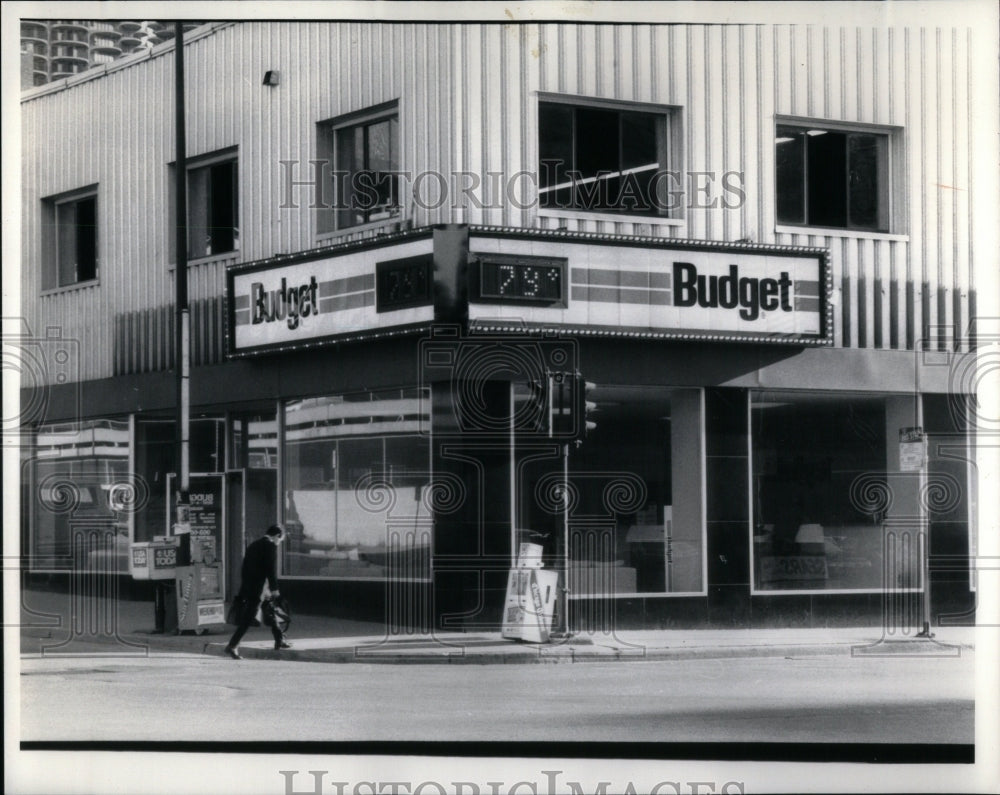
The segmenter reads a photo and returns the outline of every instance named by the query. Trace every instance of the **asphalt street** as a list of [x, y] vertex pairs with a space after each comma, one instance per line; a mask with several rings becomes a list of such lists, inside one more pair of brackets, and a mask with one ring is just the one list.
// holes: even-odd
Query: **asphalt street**
[[956, 658], [812, 656], [593, 663], [574, 665], [341, 665], [263, 660], [234, 661], [206, 655], [162, 654], [136, 658], [108, 657], [22, 658], [20, 680], [22, 741], [260, 741], [263, 726], [270, 737], [291, 741], [491, 741], [515, 738], [526, 741], [727, 742], [973, 743], [974, 739], [974, 652], [966, 650]]

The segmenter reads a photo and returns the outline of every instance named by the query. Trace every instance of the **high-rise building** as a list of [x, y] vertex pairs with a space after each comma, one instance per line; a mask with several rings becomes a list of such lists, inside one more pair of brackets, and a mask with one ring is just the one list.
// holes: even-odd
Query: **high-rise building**
[[[150, 48], [174, 37], [174, 25], [169, 22], [121, 20], [38, 20], [21, 20], [22, 89], [45, 84], [113, 61], [120, 57]], [[186, 30], [198, 27], [198, 22], [183, 23]]]

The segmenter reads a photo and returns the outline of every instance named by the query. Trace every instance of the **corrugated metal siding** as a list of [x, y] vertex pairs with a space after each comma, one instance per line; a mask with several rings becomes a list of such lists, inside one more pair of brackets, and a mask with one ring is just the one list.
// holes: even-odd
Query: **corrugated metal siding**
[[[970, 317], [972, 261], [968, 191], [972, 178], [969, 123], [974, 35], [969, 29], [866, 28], [795, 25], [458, 25], [248, 22], [228, 25], [190, 42], [186, 50], [189, 157], [237, 146], [240, 165], [240, 260], [247, 261], [317, 246], [310, 186], [291, 188], [296, 207], [282, 206], [290, 196], [282, 160], [296, 161], [294, 180], [310, 180], [319, 122], [383, 102], [399, 100], [402, 166], [414, 174], [468, 172], [483, 181], [477, 191], [485, 206], [410, 206], [403, 220], [415, 226], [443, 222], [558, 228], [591, 232], [818, 246], [830, 248], [834, 270], [837, 345], [871, 348], [910, 348], [933, 334], [938, 348], [938, 326], [961, 327]], [[118, 371], [115, 318], [172, 304], [167, 164], [173, 160], [173, 59], [170, 44], [152, 57], [65, 90], [31, 96], [22, 106], [25, 153], [24, 287], [26, 314], [34, 329], [57, 324], [82, 342], [81, 378], [99, 378]], [[497, 175], [536, 170], [538, 90], [678, 106], [684, 157], [672, 166], [687, 171], [742, 172], [746, 201], [738, 208], [687, 209], [673, 226], [572, 216], [543, 218], [504, 199]], [[887, 125], [902, 128], [905, 214], [899, 235], [780, 233], [775, 230], [773, 128], [775, 114]], [[99, 183], [100, 284], [40, 296], [41, 237], [39, 200], [92, 183]], [[192, 302], [223, 294], [226, 258], [192, 265], [190, 288]], [[264, 71], [278, 70], [280, 86], [261, 86]], [[434, 179], [423, 179], [424, 193], [434, 198]]]

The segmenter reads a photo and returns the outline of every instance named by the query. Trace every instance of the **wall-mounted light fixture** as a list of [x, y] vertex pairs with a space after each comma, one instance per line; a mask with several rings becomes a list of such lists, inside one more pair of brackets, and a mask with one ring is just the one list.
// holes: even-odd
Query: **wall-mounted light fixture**
[[268, 86], [275, 86], [279, 84], [279, 72], [275, 70], [269, 70], [265, 72], [263, 80], [263, 85]]

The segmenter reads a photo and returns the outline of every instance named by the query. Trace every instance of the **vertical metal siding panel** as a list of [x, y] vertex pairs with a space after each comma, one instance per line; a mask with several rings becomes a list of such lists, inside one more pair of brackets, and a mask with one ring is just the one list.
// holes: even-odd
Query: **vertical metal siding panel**
[[826, 27], [824, 31], [824, 54], [825, 62], [824, 85], [824, 117], [829, 118], [843, 118], [843, 96], [842, 91], [843, 69], [841, 41], [842, 37], [842, 28], [836, 27]]
[[874, 72], [873, 31], [869, 28], [858, 28], [856, 32], [857, 80], [857, 121], [869, 123], [875, 121], [874, 110], [874, 97], [873, 82]]
[[890, 289], [890, 260], [893, 243], [890, 241], [880, 240], [875, 242], [875, 266], [876, 280], [874, 284], [874, 322], [875, 336], [873, 340], [874, 346], [878, 348], [888, 348], [891, 333], [889, 297]]
[[873, 102], [874, 108], [874, 120], [883, 123], [893, 123], [889, 99], [891, 87], [889, 32], [888, 28], [873, 30], [874, 61], [872, 81], [874, 86]]
[[773, 63], [771, 76], [773, 81], [774, 91], [773, 97], [774, 107], [774, 112], [778, 114], [789, 114], [793, 112], [793, 101], [792, 97], [794, 70], [791, 64], [792, 55], [791, 40], [791, 27], [786, 25], [778, 25], [773, 28]]
[[[539, 24], [538, 29], [538, 43], [537, 47], [538, 77], [537, 89], [546, 92], [556, 92], [560, 90], [559, 81], [559, 69], [561, 52], [559, 48], [559, 26], [551, 24]], [[465, 41], [464, 34], [460, 40]]]
[[922, 305], [919, 299], [923, 277], [922, 273], [923, 249], [925, 245], [926, 213], [922, 188], [925, 183], [924, 167], [923, 109], [921, 85], [922, 60], [921, 55], [921, 35], [919, 29], [904, 28], [903, 33], [904, 59], [908, 85], [904, 100], [907, 147], [906, 183], [910, 242], [908, 250], [906, 274], [907, 280], [907, 347], [915, 347], [922, 335], [923, 319]]
[[604, 65], [599, 62], [597, 27], [593, 25], [580, 25], [575, 27], [576, 37], [576, 61], [575, 66], [577, 75], [575, 92], [587, 96], [597, 96], [600, 90], [597, 70]]
[[971, 30], [961, 29], [953, 32], [953, 50], [955, 61], [953, 80], [954, 110], [952, 114], [954, 126], [953, 137], [955, 182], [957, 189], [955, 199], [954, 234], [955, 288], [963, 314], [959, 319], [957, 333], [961, 338], [961, 350], [968, 350], [968, 324], [972, 318], [969, 303], [971, 286], [970, 273], [971, 265], [969, 232], [971, 219], [969, 198], [971, 189], [970, 130], [969, 118], [971, 114], [968, 89], [970, 76], [968, 60], [971, 56]]
[[[483, 70], [487, 68], [482, 56], [482, 41], [483, 31], [481, 26], [463, 26], [459, 33], [462, 39], [464, 101], [465, 113], [464, 117], [465, 131], [463, 138], [463, 167], [481, 178], [479, 190], [485, 203], [487, 195], [486, 175], [483, 168], [484, 162], [484, 133], [487, 128], [484, 110], [484, 97], [482, 92]], [[485, 213], [481, 208], [471, 207], [467, 217], [470, 223], [481, 224], [486, 222]]]
[[[482, 26], [483, 46], [482, 89], [485, 100], [481, 122], [484, 147], [483, 154], [484, 176], [491, 171], [501, 171], [503, 166], [503, 133], [506, 129], [508, 121], [508, 111], [503, 100], [503, 79], [497, 65], [501, 63], [501, 54], [503, 29], [496, 26]], [[502, 223], [502, 209], [497, 206], [499, 197], [494, 196], [496, 185], [491, 183], [490, 200], [485, 215], [488, 224], [494, 225]]]
[[650, 25], [638, 25], [627, 29], [630, 36], [627, 47], [630, 60], [630, 71], [634, 94], [637, 100], [645, 102], [654, 102], [654, 92], [653, 87], [657, 73], [661, 67], [660, 54], [655, 45], [655, 41]]
[[855, 347], [857, 343], [857, 307], [856, 300], [857, 278], [857, 266], [853, 242], [846, 238], [835, 239], [841, 261], [841, 314], [843, 329], [843, 335], [842, 346], [847, 347]]
[[594, 75], [588, 77], [594, 87], [594, 95], [602, 97], [621, 97], [616, 91], [618, 65], [616, 55], [616, 44], [613, 26], [603, 25], [593, 26], [593, 58], [587, 59], [586, 66]]
[[799, 116], [808, 114], [809, 103], [808, 89], [809, 87], [807, 45], [806, 39], [808, 26], [800, 25], [789, 26], [789, 35], [791, 80], [790, 95], [792, 112]]
[[806, 114], [812, 117], [821, 117], [825, 114], [824, 93], [823, 89], [824, 81], [824, 53], [823, 42], [826, 28], [807, 24], [803, 30], [806, 70]]
[[[702, 67], [703, 51], [705, 44], [705, 33], [704, 26], [689, 26], [683, 29], [686, 35], [686, 59], [681, 84], [687, 86], [687, 96], [686, 100], [687, 118], [685, 139], [688, 156], [686, 167], [688, 171], [704, 171], [707, 157], [707, 145], [705, 133], [706, 103], [708, 88], [705, 81], [705, 71]], [[689, 190], [685, 195], [689, 237], [703, 239], [706, 235], [706, 221], [704, 211], [692, 208], [692, 195]]]
[[[536, 174], [538, 159], [538, 105], [535, 92], [540, 82], [540, 66], [538, 49], [540, 42], [538, 25], [524, 26], [519, 44], [518, 95], [520, 108], [518, 134], [520, 145], [517, 150], [515, 172], [525, 171]], [[512, 224], [529, 227], [537, 206], [537, 181], [520, 179], [514, 187], [520, 204], [528, 204], [532, 209], [513, 208]]]
[[720, 213], [722, 217], [722, 233], [725, 240], [737, 240], [747, 236], [745, 207], [739, 206], [730, 206], [735, 204], [723, 190], [723, 176], [730, 171], [742, 171], [747, 160], [744, 129], [745, 99], [743, 95], [744, 56], [743, 49], [743, 26], [735, 26], [722, 31], [722, 93], [721, 100], [725, 139], [718, 171], [713, 182], [714, 192], [718, 199]]
[[757, 222], [757, 239], [761, 242], [777, 242], [774, 227], [776, 215], [772, 198], [774, 191], [774, 131], [775, 95], [772, 88], [774, 84], [774, 29], [759, 25], [753, 29], [756, 56], [755, 71], [756, 84], [755, 91], [757, 112], [756, 121], [758, 163], [757, 184], [747, 183], [747, 199], [754, 203]]
[[954, 62], [950, 34], [939, 29], [936, 33], [938, 66], [936, 70], [936, 103], [934, 108], [936, 123], [938, 173], [938, 183], [936, 193], [938, 208], [938, 236], [937, 259], [939, 346], [942, 351], [952, 348], [954, 332], [954, 306], [953, 297], [955, 284], [954, 229], [953, 223], [957, 182], [954, 166], [954, 121], [955, 111], [953, 91]]
[[[455, 172], [467, 173], [467, 136], [463, 134], [468, 86], [464, 59], [466, 54], [465, 39], [461, 25], [448, 26], [450, 63], [449, 70], [453, 82], [450, 124], [453, 136], [452, 145], [452, 164]], [[454, 211], [453, 218], [454, 223], [470, 223], [469, 212], [471, 201], [467, 196], [456, 195], [455, 199], [458, 206]]]
[[921, 252], [923, 280], [923, 307], [926, 314], [923, 325], [926, 346], [933, 346], [940, 320], [937, 310], [937, 296], [940, 262], [938, 256], [940, 235], [939, 230], [940, 218], [937, 197], [940, 180], [939, 168], [937, 122], [938, 113], [937, 78], [936, 72], [939, 67], [939, 52], [935, 32], [921, 29], [921, 66], [920, 70], [921, 98], [921, 123], [924, 143], [921, 156], [924, 172], [920, 194], [925, 208], [924, 245]]
[[857, 62], [856, 29], [852, 28], [841, 28], [839, 41], [841, 68], [840, 78], [841, 100], [841, 113], [837, 118], [845, 120], [855, 120], [857, 115]]
[[874, 302], [875, 298], [873, 287], [875, 267], [874, 256], [874, 242], [870, 239], [862, 239], [856, 242], [855, 250], [858, 262], [858, 307], [857, 316], [858, 332], [857, 336], [858, 347], [869, 348], [873, 346], [874, 314]]
[[740, 209], [730, 212], [737, 215], [742, 237], [759, 241], [760, 237], [756, 235], [758, 220], [754, 211], [755, 207], [748, 199], [750, 190], [760, 191], [762, 185], [757, 173], [759, 166], [758, 147], [761, 143], [757, 140], [755, 120], [758, 112], [750, 113], [750, 108], [758, 109], [759, 105], [755, 93], [756, 52], [752, 36], [753, 30], [752, 26], [742, 25], [738, 29], [737, 74], [734, 89], [738, 96], [729, 98], [731, 111], [737, 120], [738, 160], [734, 163], [731, 158], [729, 165], [740, 174], [739, 182], [745, 196], [741, 201], [737, 195], [727, 195], [731, 203], [738, 201]]
[[[709, 174], [705, 181], [708, 186], [708, 192], [697, 199], [698, 204], [712, 205], [717, 198], [725, 148], [728, 140], [725, 113], [725, 76], [723, 27], [714, 25], [704, 27], [705, 45], [701, 58], [705, 74], [706, 96], [703, 134], [708, 143], [704, 168]], [[725, 238], [725, 225], [719, 209], [709, 207], [701, 211], [705, 218], [705, 239]]]
[[905, 336], [905, 331], [901, 329], [900, 318], [900, 289], [898, 261], [901, 245], [896, 242], [890, 242], [888, 247], [889, 253], [889, 275], [887, 296], [888, 332], [886, 339], [888, 348], [896, 350], [902, 346], [900, 342]]

